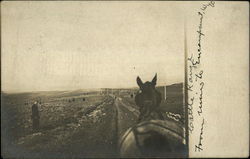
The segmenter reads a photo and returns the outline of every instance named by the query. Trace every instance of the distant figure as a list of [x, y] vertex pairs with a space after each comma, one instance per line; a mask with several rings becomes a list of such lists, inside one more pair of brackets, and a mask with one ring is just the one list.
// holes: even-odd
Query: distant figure
[[85, 98], [83, 98], [83, 101], [85, 101]]
[[129, 95], [132, 97], [130, 98], [133, 98], [133, 94]]
[[74, 102], [75, 101], [74, 97], [72, 101]]
[[42, 104], [41, 98], [40, 98], [36, 101], [39, 101], [38, 104]]
[[32, 127], [34, 131], [37, 131], [39, 129], [40, 121], [39, 123], [40, 117], [38, 107], [38, 103], [36, 100], [32, 106], [32, 117], [31, 115], [32, 120], [33, 124], [32, 122]]

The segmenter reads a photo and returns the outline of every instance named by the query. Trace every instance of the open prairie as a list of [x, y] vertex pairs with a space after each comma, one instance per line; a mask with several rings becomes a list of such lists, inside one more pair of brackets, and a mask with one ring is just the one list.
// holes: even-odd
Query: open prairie
[[[137, 122], [139, 112], [134, 100], [135, 95], [139, 89], [132, 88], [130, 89], [101, 89], [88, 91], [84, 90], [68, 91], [42, 92], [28, 93], [10, 94], [2, 93], [1, 113], [2, 137], [2, 153], [13, 157], [17, 156], [25, 158], [29, 157], [36, 158], [68, 158], [97, 157], [117, 157], [118, 140], [126, 130]], [[162, 87], [156, 87], [162, 96], [161, 109], [167, 120], [177, 120], [181, 122], [184, 129], [183, 114], [183, 83]], [[32, 130], [31, 107], [35, 100], [39, 100], [40, 126], [40, 130], [35, 132]]]

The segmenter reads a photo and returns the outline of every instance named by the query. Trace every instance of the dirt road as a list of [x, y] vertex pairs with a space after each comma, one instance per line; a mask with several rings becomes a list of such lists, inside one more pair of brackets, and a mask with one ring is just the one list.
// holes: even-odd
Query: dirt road
[[139, 116], [139, 112], [137, 108], [132, 106], [130, 105], [132, 104], [127, 103], [125, 99], [121, 97], [117, 97], [115, 100], [114, 104], [117, 110], [117, 123], [118, 139], [120, 140], [122, 136], [126, 131], [127, 129], [136, 124]]

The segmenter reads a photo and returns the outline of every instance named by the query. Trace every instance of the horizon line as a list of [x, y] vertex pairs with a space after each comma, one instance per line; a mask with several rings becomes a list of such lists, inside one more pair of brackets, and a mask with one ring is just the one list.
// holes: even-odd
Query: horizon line
[[[72, 89], [65, 90], [67, 89], [63, 90], [43, 90], [27, 91], [7, 91], [1, 90], [1, 95], [2, 93], [9, 94], [15, 94], [30, 93], [48, 92], [58, 92], [69, 91], [84, 90], [82, 91], [86, 90], [85, 91], [89, 90], [92, 91], [90, 90], [106, 89], [134, 89], [139, 87], [135, 86], [133, 87], [110, 87], [94, 88], [82, 88], [74, 89], [70, 90]], [[159, 85], [155, 87], [169, 86], [171, 85], [185, 83], [183, 82], [178, 82], [174, 83], [166, 85]]]

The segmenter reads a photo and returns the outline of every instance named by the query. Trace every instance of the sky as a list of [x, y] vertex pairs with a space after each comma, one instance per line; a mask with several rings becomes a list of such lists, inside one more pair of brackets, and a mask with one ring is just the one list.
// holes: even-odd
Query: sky
[[44, 2], [28, 2], [6, 1], [1, 3], [1, 34], [2, 32], [1, 71], [2, 91], [11, 92], [43, 91], [85, 89], [94, 88], [120, 88], [133, 87], [137, 86], [135, 77], [140, 76], [143, 81], [151, 81], [156, 72], [158, 77], [157, 85], [167, 85], [184, 81], [184, 49], [183, 18], [179, 12], [180, 7], [177, 2], [146, 2], [142, 3], [134, 1], [130, 2], [126, 1], [120, 2], [76, 2], [70, 1], [66, 2], [60, 1], [54, 2], [50, 1]]

